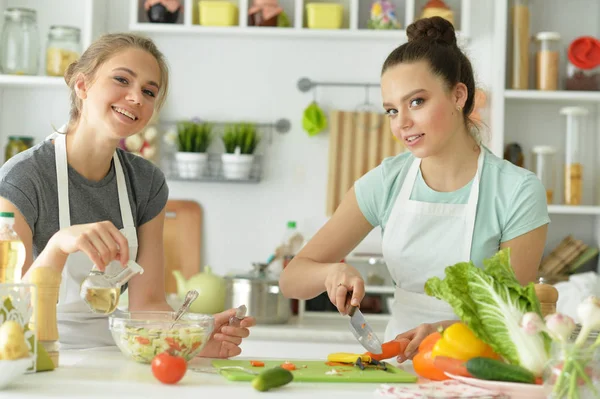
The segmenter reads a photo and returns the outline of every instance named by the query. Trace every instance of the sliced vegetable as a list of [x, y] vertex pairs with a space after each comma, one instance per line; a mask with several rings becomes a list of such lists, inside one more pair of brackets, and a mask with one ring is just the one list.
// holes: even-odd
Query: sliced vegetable
[[434, 362], [431, 356], [431, 351], [423, 352], [419, 351], [413, 358], [412, 360], [415, 373], [422, 377], [433, 380], [439, 381], [449, 379], [449, 377], [445, 375], [443, 371], [434, 366]]
[[466, 377], [473, 377], [473, 375], [467, 370], [465, 361], [444, 356], [439, 355], [434, 358], [433, 362], [435, 367], [441, 371], [449, 373], [455, 375]]
[[375, 354], [368, 352], [364, 353], [372, 359], [379, 361], [386, 359], [392, 358], [404, 353], [410, 341], [410, 340], [403, 338], [399, 340], [393, 340], [386, 342], [382, 344], [382, 354]]
[[466, 361], [472, 358], [482, 356], [493, 357], [493, 350], [484, 342], [476, 337], [466, 324], [462, 323], [454, 323], [445, 329], [442, 333], [442, 337], [435, 344], [432, 350], [432, 356], [434, 359], [438, 356], [443, 356]]
[[251, 383], [254, 389], [263, 392], [278, 387], [280, 387], [289, 383], [293, 380], [293, 374], [288, 370], [286, 370], [280, 367], [276, 367], [272, 368], [269, 368], [263, 371], [257, 376], [253, 379]]
[[291, 371], [296, 370], [296, 365], [290, 362], [285, 362], [281, 364], [280, 367], [286, 370], [287, 370]]
[[536, 376], [530, 371], [521, 366], [509, 364], [502, 361], [488, 358], [478, 357], [468, 360], [466, 366], [468, 371], [476, 378], [488, 380], [536, 384]]
[[264, 367], [265, 365], [265, 363], [261, 361], [253, 360], [250, 361], [252, 367]]

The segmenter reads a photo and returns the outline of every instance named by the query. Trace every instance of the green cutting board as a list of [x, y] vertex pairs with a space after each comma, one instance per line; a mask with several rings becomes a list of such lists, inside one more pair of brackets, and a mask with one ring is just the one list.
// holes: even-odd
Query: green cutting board
[[[297, 369], [292, 372], [294, 376], [294, 381], [299, 382], [346, 382], [369, 383], [412, 383], [417, 381], [417, 376], [391, 365], [387, 364], [387, 371], [367, 368], [363, 370], [356, 366], [329, 366], [323, 361], [291, 360], [287, 360], [295, 365]], [[264, 360], [265, 367], [252, 367], [249, 360], [213, 360], [212, 364], [215, 368], [237, 366], [259, 372], [271, 367], [275, 367], [282, 364], [285, 360]], [[234, 381], [250, 381], [256, 376], [240, 370], [221, 370], [219, 373], [229, 380]], [[340, 373], [329, 375], [325, 373], [334, 369], [340, 371]]]

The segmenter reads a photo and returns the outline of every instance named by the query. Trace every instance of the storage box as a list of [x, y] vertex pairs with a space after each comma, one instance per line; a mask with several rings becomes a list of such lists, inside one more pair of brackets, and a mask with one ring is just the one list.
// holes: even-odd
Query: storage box
[[238, 26], [238, 12], [239, 12], [237, 4], [227, 1], [217, 1], [199, 0], [199, 17], [200, 25], [205, 26]]
[[311, 29], [339, 29], [342, 27], [343, 17], [343, 7], [341, 4], [333, 3], [309, 3], [306, 5], [307, 21], [307, 26]]

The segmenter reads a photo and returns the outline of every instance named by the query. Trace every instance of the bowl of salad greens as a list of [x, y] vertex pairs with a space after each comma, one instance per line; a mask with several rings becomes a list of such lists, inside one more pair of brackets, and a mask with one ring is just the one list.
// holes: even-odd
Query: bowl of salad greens
[[176, 312], [160, 311], [133, 311], [115, 313], [109, 317], [109, 327], [116, 344], [125, 356], [140, 363], [150, 363], [157, 354], [166, 352], [183, 357], [187, 362], [197, 355], [204, 347], [214, 329], [214, 318], [209, 315], [193, 313], [186, 313], [172, 326]]

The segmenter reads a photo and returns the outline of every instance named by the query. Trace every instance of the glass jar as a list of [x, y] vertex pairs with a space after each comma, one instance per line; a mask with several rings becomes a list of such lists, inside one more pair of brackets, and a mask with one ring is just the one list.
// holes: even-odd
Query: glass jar
[[510, 11], [510, 19], [511, 23], [510, 30], [511, 66], [510, 74], [511, 78], [510, 84], [510, 88], [517, 90], [524, 90], [528, 89], [529, 75], [529, 54], [530, 32], [530, 12], [528, 0], [513, 0], [513, 5]]
[[600, 40], [593, 37], [579, 37], [572, 42], [567, 51], [568, 61], [566, 71], [565, 90], [585, 90], [595, 91], [600, 90]]
[[5, 148], [5, 162], [15, 155], [32, 147], [33, 145], [33, 137], [27, 136], [9, 136], [8, 141]]
[[536, 89], [541, 90], [558, 90], [559, 74], [559, 58], [560, 34], [556, 32], [541, 32], [536, 35], [536, 42], [538, 46], [536, 53]]
[[560, 113], [566, 116], [565, 168], [564, 183], [565, 204], [570, 205], [580, 205], [582, 201], [582, 154], [583, 150], [582, 141], [585, 125], [585, 116], [589, 113], [586, 108], [573, 106], [561, 108]]
[[79, 28], [68, 26], [51, 26], [48, 35], [48, 40], [46, 50], [46, 74], [49, 76], [63, 76], [70, 64], [79, 59], [81, 53], [80, 32]]
[[4, 13], [5, 18], [0, 41], [0, 66], [1, 72], [5, 74], [28, 75], [37, 75], [39, 68], [39, 59], [40, 43], [38, 31], [36, 11], [31, 9], [21, 8], [7, 8]]
[[535, 146], [532, 150], [532, 170], [537, 176], [540, 179], [546, 190], [547, 200], [548, 205], [553, 203], [553, 202], [556, 179], [555, 156], [557, 152], [555, 148], [548, 146]]
[[545, 367], [542, 376], [545, 394], [548, 398], [557, 399], [577, 398], [582, 399], [590, 399], [600, 397], [600, 352], [597, 348], [593, 348], [589, 346], [577, 347], [572, 342], [566, 343], [553, 342], [550, 351], [550, 358]]

